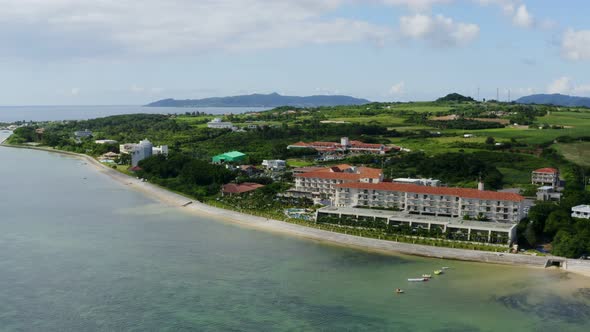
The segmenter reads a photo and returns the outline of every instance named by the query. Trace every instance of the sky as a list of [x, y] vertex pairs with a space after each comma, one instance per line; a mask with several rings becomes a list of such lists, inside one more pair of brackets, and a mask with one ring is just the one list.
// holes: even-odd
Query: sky
[[477, 98], [495, 99], [498, 91], [501, 101], [535, 93], [561, 93], [590, 97], [590, 0], [225, 0], [0, 0], [0, 105], [138, 105], [165, 98], [179, 99], [275, 92], [290, 95], [344, 94], [376, 101], [403, 101], [432, 100], [453, 91]]

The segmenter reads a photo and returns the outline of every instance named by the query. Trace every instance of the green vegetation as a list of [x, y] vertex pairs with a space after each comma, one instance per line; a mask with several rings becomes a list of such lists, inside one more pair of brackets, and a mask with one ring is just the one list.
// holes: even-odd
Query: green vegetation
[[583, 166], [590, 167], [590, 142], [580, 142], [578, 143], [563, 143], [555, 144], [553, 147], [568, 160], [576, 164]]

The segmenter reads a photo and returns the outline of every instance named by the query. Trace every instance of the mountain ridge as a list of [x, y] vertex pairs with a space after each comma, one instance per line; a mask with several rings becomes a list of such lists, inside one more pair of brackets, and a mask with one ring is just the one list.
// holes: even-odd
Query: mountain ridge
[[533, 95], [525, 96], [518, 99], [515, 102], [523, 104], [543, 104], [568, 107], [590, 107], [590, 98], [586, 97], [573, 96], [561, 94], [535, 94]]
[[331, 106], [348, 105], [361, 105], [370, 103], [369, 100], [342, 95], [317, 95], [301, 97], [299, 96], [284, 96], [277, 93], [269, 94], [256, 94], [221, 97], [215, 97], [200, 99], [191, 99], [179, 100], [171, 98], [159, 100], [145, 105], [147, 107], [278, 107], [282, 106], [305, 107]]

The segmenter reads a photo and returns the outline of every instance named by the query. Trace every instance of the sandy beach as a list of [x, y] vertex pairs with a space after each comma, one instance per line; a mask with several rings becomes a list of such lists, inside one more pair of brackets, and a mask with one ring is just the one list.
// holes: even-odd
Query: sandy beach
[[[281, 221], [264, 218], [210, 206], [165, 189], [158, 186], [129, 176], [102, 164], [93, 158], [86, 155], [38, 147], [2, 145], [6, 147], [32, 149], [64, 154], [82, 160], [88, 165], [121, 185], [155, 199], [164, 204], [194, 215], [210, 217], [225, 222], [229, 222], [252, 228], [293, 236], [336, 245], [389, 254], [401, 254], [437, 258], [524, 266], [540, 268], [544, 268], [549, 257], [534, 256], [518, 254], [496, 253], [480, 251], [437, 247], [381, 240], [331, 232]], [[590, 276], [590, 262], [554, 257], [565, 261], [564, 270]]]

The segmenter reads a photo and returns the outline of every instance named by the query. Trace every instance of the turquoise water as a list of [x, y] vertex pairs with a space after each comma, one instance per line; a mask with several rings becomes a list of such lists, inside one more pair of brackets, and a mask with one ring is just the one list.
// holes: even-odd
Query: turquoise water
[[[509, 329], [513, 331], [588, 331], [590, 327], [590, 279], [560, 272], [399, 256], [387, 256], [252, 230], [183, 213], [179, 210], [166, 207], [118, 184], [75, 159], [43, 152], [0, 148], [0, 331], [265, 331], [278, 330], [315, 331], [496, 331]], [[452, 267], [446, 274], [426, 283], [409, 284], [405, 279], [429, 273], [443, 266]], [[406, 290], [402, 296], [392, 293], [397, 286]]]

